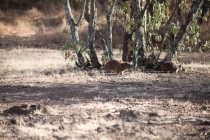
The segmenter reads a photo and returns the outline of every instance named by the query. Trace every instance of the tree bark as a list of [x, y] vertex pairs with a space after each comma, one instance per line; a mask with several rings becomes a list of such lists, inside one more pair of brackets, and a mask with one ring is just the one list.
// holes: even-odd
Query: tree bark
[[78, 33], [78, 27], [81, 21], [82, 17], [84, 13], [84, 8], [86, 1], [87, 0], [84, 0], [84, 3], [82, 11], [78, 20], [77, 23], [75, 23], [72, 12], [71, 13], [71, 9], [70, 4], [68, 0], [62, 0], [63, 4], [67, 17], [67, 19], [69, 23], [71, 31], [72, 37], [73, 40], [76, 48], [78, 48], [75, 50], [79, 50], [75, 53], [77, 53], [78, 61], [78, 65], [82, 67], [86, 66], [85, 65], [85, 60], [83, 55], [81, 51], [80, 41]]
[[91, 1], [89, 0], [86, 1], [85, 9], [84, 16], [87, 22], [89, 23], [90, 19], [90, 9]]
[[90, 16], [88, 28], [88, 46], [90, 50], [90, 57], [92, 65], [95, 68], [100, 68], [101, 66], [101, 64], [99, 63], [95, 48], [95, 42], [94, 44], [95, 40], [96, 25], [97, 17], [97, 9], [96, 0], [91, 0]]
[[[98, 27], [96, 27], [96, 34], [100, 39], [102, 46], [103, 50], [103, 54], [102, 59], [104, 65], [109, 59], [108, 56], [109, 58], [107, 46], [105, 41], [102, 35], [98, 29]], [[90, 19], [90, 4], [91, 4], [90, 0], [87, 0], [85, 8], [85, 14], [84, 15], [87, 22], [89, 23]]]
[[107, 46], [105, 40], [102, 35], [100, 31], [99, 31], [97, 27], [96, 28], [96, 34], [100, 39], [102, 46], [103, 50], [102, 59], [103, 65], [107, 62], [109, 61], [109, 55]]
[[[131, 29], [125, 30], [123, 38], [123, 49], [122, 60], [125, 62], [131, 62], [133, 59], [133, 55], [134, 41], [132, 39], [133, 34], [134, 34], [132, 30], [133, 29], [133, 25], [132, 24], [130, 28]], [[132, 18], [133, 14], [132, 16], [132, 8], [131, 4], [132, 0], [128, 0], [126, 5], [127, 5], [126, 13], [124, 14], [127, 14], [130, 18], [127, 19], [127, 16], [125, 16], [125, 20], [128, 21]], [[125, 28], [127, 29], [126, 26]]]
[[123, 41], [123, 49], [122, 60], [125, 62], [131, 62], [132, 61], [133, 51], [134, 41], [132, 39], [132, 34], [127, 33], [129, 32], [124, 32]]
[[114, 7], [114, 3], [115, 5], [116, 0], [111, 0], [111, 5], [109, 10], [107, 10], [107, 17], [106, 15], [108, 30], [108, 37], [107, 44], [108, 50], [109, 54], [108, 52], [109, 56], [109, 60], [113, 60], [113, 56], [112, 43], [112, 31], [111, 18], [113, 13]]
[[178, 48], [179, 42], [182, 40], [183, 36], [186, 32], [188, 26], [191, 22], [193, 20], [194, 14], [196, 14], [203, 1], [204, 0], [196, 0], [193, 4], [191, 8], [191, 10], [188, 14], [188, 15], [182, 23], [181, 27], [180, 27], [179, 31], [176, 36], [174, 40], [171, 45], [172, 47], [171, 46], [172, 50], [172, 55], [175, 54], [175, 53]]
[[132, 61], [134, 68], [142, 64], [140, 63], [145, 63], [146, 59], [144, 48], [145, 44], [144, 37], [144, 28], [142, 24], [142, 19], [145, 11], [149, 3], [149, 1], [148, 0], [143, 10], [140, 6], [140, 0], [132, 0], [132, 5], [131, 3], [133, 10], [133, 15], [135, 23], [135, 37], [134, 41], [133, 56], [133, 61]]

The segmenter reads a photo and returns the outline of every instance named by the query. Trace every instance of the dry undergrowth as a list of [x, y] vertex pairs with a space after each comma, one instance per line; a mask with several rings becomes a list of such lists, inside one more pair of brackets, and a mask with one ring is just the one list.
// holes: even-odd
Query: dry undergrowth
[[[82, 139], [120, 140], [141, 139], [156, 139], [160, 140], [167, 139], [210, 139], [210, 106], [209, 102], [210, 98], [210, 56], [208, 53], [202, 54], [183, 54], [181, 62], [187, 71], [175, 74], [155, 73], [144, 73], [139, 70], [129, 70], [122, 76], [113, 75], [105, 76], [103, 71], [92, 70], [84, 71], [74, 67], [74, 63], [65, 61], [59, 50], [41, 49], [35, 49], [34, 47], [54, 48], [58, 49], [63, 42], [68, 39], [70, 35], [69, 26], [66, 24], [64, 11], [62, 10], [62, 5], [44, 5], [41, 0], [39, 5], [51, 7], [41, 11], [34, 7], [27, 9], [8, 9], [4, 11], [0, 11], [0, 47], [6, 49], [0, 49], [0, 139], [4, 140], [39, 139], [55, 140]], [[81, 40], [86, 40], [87, 22], [82, 21], [79, 31]], [[113, 46], [117, 48], [118, 44], [122, 44], [122, 34], [117, 34], [114, 32]], [[98, 21], [101, 32], [106, 31], [105, 25], [105, 17], [98, 16]], [[208, 24], [204, 29], [204, 40], [208, 39]], [[122, 52], [116, 51], [114, 55], [120, 60]], [[54, 47], [48, 44], [60, 44]]]
[[[186, 72], [181, 72], [176, 74], [164, 73], [144, 73], [139, 70], [129, 70], [123, 75], [110, 75], [107, 77], [102, 71], [92, 70], [83, 71], [74, 67], [74, 63], [65, 61], [60, 51], [56, 50], [24, 48], [21, 47], [17, 49], [8, 50], [0, 49], [0, 135], [0, 139], [46, 139], [50, 140], [71, 139], [106, 139], [104, 140], [140, 139], [210, 139], [210, 120], [209, 122], [210, 108], [209, 100], [210, 98], [210, 81], [209, 77], [210, 71], [209, 54], [203, 54], [205, 58], [197, 54], [190, 55], [186, 54], [182, 57], [183, 66], [186, 68]], [[115, 50], [115, 56], [118, 56], [119, 52]]]

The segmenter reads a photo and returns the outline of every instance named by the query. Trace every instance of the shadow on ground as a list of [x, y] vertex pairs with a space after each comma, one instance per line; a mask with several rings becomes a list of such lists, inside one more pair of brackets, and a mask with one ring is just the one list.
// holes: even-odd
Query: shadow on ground
[[151, 83], [137, 82], [104, 82], [88, 84], [73, 84], [69, 85], [61, 84], [57, 84], [50, 86], [22, 86], [24, 85], [16, 86], [9, 86], [11, 85], [4, 86], [0, 86], [1, 102], [17, 102], [30, 101], [34, 102], [43, 101], [47, 101], [47, 102], [51, 101], [55, 103], [55, 105], [57, 101], [59, 104], [65, 100], [69, 100], [73, 99], [75, 100], [68, 103], [78, 103], [76, 99], [77, 99], [81, 102], [91, 102], [92, 100], [100, 98], [101, 101], [111, 101], [119, 99], [127, 98], [131, 97], [137, 99], [168, 99], [188, 101], [197, 102], [202, 102], [209, 101], [210, 97], [210, 91], [208, 91], [208, 83], [202, 86], [190, 85], [182, 85], [178, 83], [175, 83], [171, 81], [160, 81], [151, 81]]
[[[172, 75], [168, 74], [159, 74], [152, 75], [152, 77], [156, 76], [155, 78], [143, 81], [143, 79], [150, 76], [152, 74], [141, 74], [141, 81], [136, 81], [129, 80], [129, 75], [124, 77], [116, 76], [110, 76], [103, 81], [90, 82], [85, 84], [50, 83], [41, 83], [39, 82], [28, 85], [22, 84], [14, 86], [10, 85], [0, 86], [0, 127], [3, 131], [0, 134], [0, 138], [7, 139], [17, 138], [22, 139], [52, 139], [56, 140], [67, 139], [146, 139], [201, 139], [206, 139], [210, 138], [209, 105], [210, 95], [208, 78], [204, 80], [202, 77], [193, 77], [189, 74]], [[94, 78], [92, 75], [90, 78]]]

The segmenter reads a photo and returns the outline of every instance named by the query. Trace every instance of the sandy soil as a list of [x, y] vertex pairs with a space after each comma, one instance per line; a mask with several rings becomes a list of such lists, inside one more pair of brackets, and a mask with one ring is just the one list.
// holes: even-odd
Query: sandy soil
[[[107, 76], [102, 71], [92, 70], [88, 70], [84, 71], [74, 67], [74, 63], [66, 63], [58, 50], [20, 48], [10, 50], [0, 49], [0, 64], [1, 68], [0, 75], [0, 139], [4, 140], [19, 139], [41, 139], [45, 140], [94, 139], [106, 140], [155, 139], [159, 140], [170, 139], [201, 139], [205, 140], [210, 138], [210, 67], [209, 54], [205, 54], [205, 57], [200, 57], [200, 54], [184, 54], [182, 62], [187, 71], [172, 74], [168, 73], [144, 73], [141, 69], [135, 70], [132, 69], [127, 71], [122, 75], [111, 74]], [[114, 53], [119, 55], [119, 52]]]

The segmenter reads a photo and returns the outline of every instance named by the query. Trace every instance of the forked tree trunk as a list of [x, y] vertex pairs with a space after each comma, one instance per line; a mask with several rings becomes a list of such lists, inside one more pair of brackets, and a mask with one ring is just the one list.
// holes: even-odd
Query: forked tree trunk
[[199, 9], [199, 8], [203, 2], [203, 0], [196, 0], [193, 4], [191, 8], [191, 10], [188, 14], [188, 15], [182, 23], [181, 27], [180, 27], [179, 31], [176, 36], [174, 40], [171, 45], [172, 53], [172, 55], [175, 54], [176, 50], [177, 51], [179, 43], [182, 39], [184, 34], [185, 34], [188, 26], [190, 24], [194, 17], [194, 13], [195, 15]]
[[99, 63], [95, 48], [95, 35], [96, 29], [97, 13], [97, 9], [96, 0], [91, 0], [90, 16], [88, 28], [88, 46], [90, 50], [90, 57], [92, 65], [95, 68], [100, 68], [101, 66], [101, 64]]
[[[96, 34], [100, 39], [102, 46], [103, 50], [103, 54], [102, 59], [104, 65], [108, 60], [108, 51], [106, 43], [102, 35], [98, 29], [97, 25], [96, 28]], [[91, 4], [90, 0], [87, 0], [85, 8], [85, 12], [84, 15], [87, 22], [89, 23], [90, 19], [90, 4]]]
[[85, 60], [83, 55], [81, 51], [81, 47], [79, 43], [80, 41], [78, 34], [78, 27], [81, 21], [82, 17], [84, 13], [84, 9], [86, 1], [87, 0], [84, 0], [84, 3], [83, 8], [81, 12], [80, 16], [77, 22], [78, 23], [75, 23], [72, 12], [71, 13], [71, 9], [70, 5], [69, 0], [62, 0], [63, 4], [67, 17], [70, 27], [73, 41], [74, 41], [75, 46], [77, 49], [75, 50], [79, 50], [76, 53], [78, 58], [78, 62], [76, 62], [80, 65], [78, 66], [84, 67], [85, 65]]

